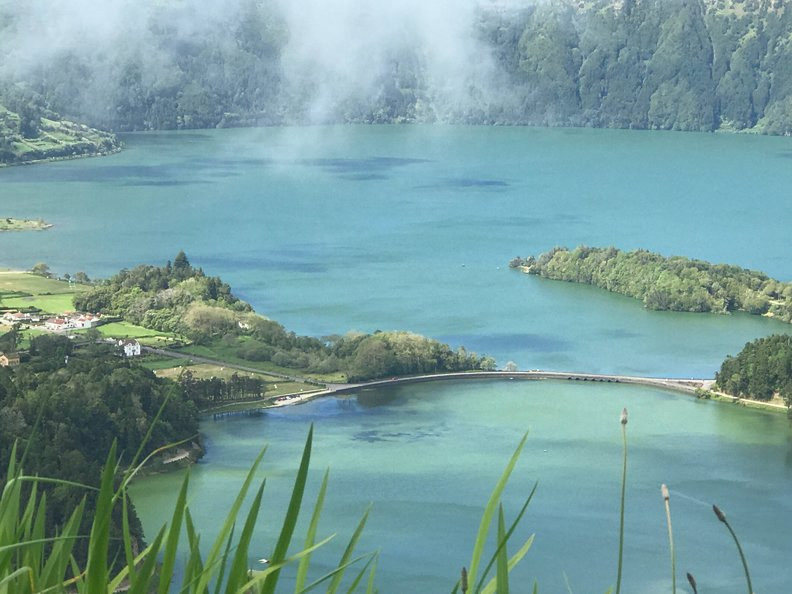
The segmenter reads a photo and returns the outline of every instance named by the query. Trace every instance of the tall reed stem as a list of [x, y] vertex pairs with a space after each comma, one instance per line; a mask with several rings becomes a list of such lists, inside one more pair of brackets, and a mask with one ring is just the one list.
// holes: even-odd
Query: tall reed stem
[[713, 505], [713, 510], [716, 516], [728, 529], [737, 547], [738, 551], [743, 567], [747, 583], [748, 590], [748, 594], [754, 594], [748, 567], [746, 559], [738, 538], [736, 534], [730, 525], [725, 515], [717, 505]]
[[625, 500], [627, 465], [627, 440], [626, 436], [627, 410], [625, 407], [621, 414], [620, 421], [622, 429], [623, 445], [623, 461], [620, 508], [619, 548], [618, 553], [618, 562], [616, 588], [615, 593], [620, 594], [622, 574], [624, 535]]
[[675, 551], [673, 537], [672, 524], [670, 510], [670, 498], [668, 489], [666, 485], [662, 483], [661, 488], [661, 492], [664, 502], [668, 530], [669, 544], [671, 563], [672, 587], [672, 594], [676, 594], [676, 580], [675, 557]]

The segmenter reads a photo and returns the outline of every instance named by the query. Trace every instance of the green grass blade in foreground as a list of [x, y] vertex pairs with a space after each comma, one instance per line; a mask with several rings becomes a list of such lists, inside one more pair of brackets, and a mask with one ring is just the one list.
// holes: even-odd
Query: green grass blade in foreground
[[281, 568], [293, 562], [298, 561], [305, 555], [311, 553], [331, 541], [335, 535], [331, 535], [313, 546], [285, 559], [280, 563], [276, 564], [271, 564], [266, 570], [250, 570], [247, 574], [253, 578], [238, 589], [236, 594], [248, 594], [255, 588], [263, 584], [273, 572], [279, 572]]
[[[531, 548], [534, 541], [535, 535], [532, 535], [514, 555], [509, 559], [508, 566], [508, 570], [509, 572], [521, 561]], [[497, 586], [497, 577], [491, 580], [480, 592], [482, 594], [495, 594]]]
[[129, 525], [129, 514], [128, 510], [129, 504], [129, 499], [125, 491], [122, 498], [122, 535], [124, 547], [124, 551], [129, 578], [131, 584], [135, 584], [136, 574], [135, 560], [132, 545], [132, 538]]
[[[344, 569], [350, 564], [349, 560], [358, 542], [367, 521], [372, 506], [370, 503], [363, 515], [346, 548], [338, 564], [339, 569]], [[328, 594], [335, 594], [339, 587], [345, 571], [337, 571], [327, 589]]]
[[[274, 564], [279, 564], [285, 559], [297, 521], [302, 503], [310, 460], [313, 434], [313, 423], [309, 430], [300, 464], [285, 518], [284, 519], [281, 531], [270, 561]], [[274, 571], [266, 579], [261, 590], [261, 594], [274, 594], [280, 571]]]
[[[329, 469], [325, 471], [311, 519], [307, 532], [304, 548], [308, 548], [314, 544], [318, 526], [319, 520], [323, 506], [329, 478]], [[303, 588], [307, 580], [307, 575], [310, 564], [311, 555], [306, 555], [300, 561], [297, 573], [294, 591], [299, 593]]]
[[244, 527], [237, 545], [235, 554], [227, 580], [226, 593], [231, 594], [242, 584], [247, 581], [248, 559], [248, 551], [253, 532], [260, 508], [262, 496], [266, 481], [262, 481], [249, 511]]
[[69, 518], [57, 540], [53, 543], [52, 548], [40, 576], [40, 584], [46, 587], [61, 583], [65, 575], [83, 516], [86, 504], [86, 499], [84, 496]]
[[375, 579], [378, 560], [379, 556], [379, 551], [375, 555], [369, 574], [367, 585], [366, 594], [376, 594]]
[[496, 560], [501, 548], [506, 546], [507, 543], [526, 511], [536, 492], [538, 486], [538, 482], [535, 482], [533, 487], [516, 518], [512, 523], [509, 529], [505, 534], [505, 540], [498, 540], [498, 547], [489, 561], [474, 591], [476, 592], [480, 591], [483, 584]]
[[506, 467], [490, 497], [484, 511], [475, 542], [471, 562], [468, 571], [468, 584], [475, 584], [479, 565], [486, 542], [489, 530], [496, 508], [500, 502], [500, 498], [528, 437], [528, 433], [526, 432], [515, 451]]
[[[313, 590], [325, 582], [332, 579], [340, 573], [343, 575], [347, 568], [355, 564], [359, 561], [368, 557], [370, 557], [374, 554], [364, 554], [347, 561], [346, 563], [340, 564], [334, 569], [326, 574], [317, 579], [303, 589], [299, 594], [304, 594]], [[332, 592], [331, 586], [328, 586], [328, 593]]]
[[114, 496], [114, 479], [116, 467], [116, 454], [117, 442], [114, 440], [102, 471], [99, 493], [97, 497], [96, 508], [89, 541], [86, 580], [87, 592], [98, 593], [106, 590], [108, 571], [108, 551], [111, 516]]
[[[165, 533], [165, 526], [159, 532], [153, 543], [148, 548], [148, 552], [142, 565], [138, 572], [136, 582], [130, 589], [128, 594], [147, 594], [152, 590], [154, 574], [157, 564], [157, 554], [162, 544]], [[119, 584], [114, 584], [112, 590], [108, 588], [108, 592], [113, 593]]]
[[499, 504], [498, 524], [497, 539], [500, 544], [497, 557], [496, 585], [498, 594], [508, 594], [509, 590], [508, 572], [508, 564], [504, 516], [502, 503], [500, 506]]
[[20, 586], [14, 586], [14, 589], [9, 589], [13, 584], [27, 575], [28, 580], [30, 583], [31, 592], [34, 590], [32, 582], [33, 580], [33, 572], [30, 567], [24, 566], [14, 571], [0, 580], [0, 592], [9, 593], [17, 592]]
[[220, 594], [222, 587], [226, 569], [228, 565], [228, 561], [233, 544], [233, 540], [235, 532], [235, 525], [234, 525], [228, 537], [220, 565], [220, 570], [215, 585], [214, 594]]
[[[223, 546], [234, 524], [240, 508], [246, 496], [254, 476], [266, 451], [266, 447], [264, 447], [255, 460], [249, 471], [243, 484], [233, 504], [229, 511], [224, 523], [215, 540], [205, 561], [201, 564], [200, 572], [196, 574], [199, 577], [194, 590], [201, 593], [205, 592], [212, 577], [212, 575], [219, 561], [220, 550]], [[194, 550], [192, 554], [197, 554]]]
[[186, 506], [186, 498], [189, 481], [189, 473], [186, 473], [179, 493], [172, 517], [164, 550], [162, 563], [159, 571], [160, 575], [158, 590], [158, 594], [166, 594], [169, 590], [175, 564], [176, 555], [181, 528], [182, 520], [184, 516], [184, 510]]
[[347, 594], [353, 594], [356, 589], [361, 582], [366, 572], [376, 557], [376, 553], [371, 555], [369, 559], [361, 569], [356, 577], [350, 585], [347, 590]]
[[185, 529], [189, 546], [189, 554], [185, 565], [182, 586], [179, 592], [184, 593], [191, 591], [191, 586], [197, 582], [202, 572], [203, 564], [200, 552], [200, 539], [195, 529], [188, 507], [185, 511]]

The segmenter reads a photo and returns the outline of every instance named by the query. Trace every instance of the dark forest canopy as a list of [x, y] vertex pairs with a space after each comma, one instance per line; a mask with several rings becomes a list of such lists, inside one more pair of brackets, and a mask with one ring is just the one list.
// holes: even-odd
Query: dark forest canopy
[[[682, 130], [750, 129], [773, 134], [792, 134], [792, 6], [781, 0], [610, 0], [486, 3], [473, 10], [471, 3], [451, 3], [455, 19], [443, 19], [432, 6], [407, 2], [390, 23], [384, 11], [367, 27], [352, 28], [351, 24], [372, 16], [340, 13], [334, 17], [289, 10], [289, 3], [276, 0], [234, 0], [218, 11], [212, 1], [201, 7], [147, 0], [128, 15], [108, 10], [106, 28], [118, 28], [117, 35], [103, 35], [80, 22], [80, 7], [44, 17], [13, 3], [0, 4], [0, 101], [13, 102], [20, 93], [35, 96], [35, 103], [94, 126], [114, 130], [168, 129], [326, 121], [499, 123]], [[45, 47], [37, 40], [50, 26], [57, 33]], [[356, 43], [336, 43], [346, 35]], [[409, 34], [398, 36], [405, 22]]]
[[582, 246], [575, 249], [556, 248], [537, 257], [517, 258], [511, 261], [510, 266], [545, 278], [593, 285], [617, 293], [641, 300], [647, 308], [657, 310], [724, 313], [739, 311], [770, 316], [786, 322], [792, 321], [792, 284], [775, 280], [762, 273], [730, 265], [718, 264], [677, 256], [667, 257], [644, 250], [625, 252], [612, 247], [598, 248]]
[[[0, 467], [8, 467], [13, 444], [18, 441], [20, 452], [26, 451], [23, 466], [26, 473], [96, 486], [107, 452], [115, 439], [122, 454], [122, 464], [128, 465], [140, 447], [158, 411], [164, 405], [163, 412], [146, 445], [144, 455], [163, 445], [196, 436], [198, 431], [197, 406], [186, 398], [181, 388], [174, 382], [158, 378], [150, 371], [117, 356], [112, 348], [104, 349], [98, 345], [77, 352], [69, 339], [63, 336], [43, 335], [33, 338], [30, 351], [30, 360], [15, 368], [0, 367]], [[85, 494], [85, 490], [61, 484], [45, 483], [38, 488], [47, 492], [46, 534], [53, 534], [56, 527], [61, 527]], [[82, 534], [89, 532], [95, 504], [92, 493], [87, 502]], [[133, 537], [142, 539], [141, 526], [132, 507], [131, 520]], [[84, 551], [87, 543], [83, 538], [77, 545], [78, 551]], [[120, 513], [114, 520], [120, 526]]]
[[723, 362], [719, 371], [716, 375], [716, 384], [719, 389], [731, 395], [752, 398], [760, 400], [769, 400], [776, 394], [783, 398], [788, 407], [792, 405], [792, 335], [773, 335], [747, 343], [740, 353], [734, 357], [729, 357]]

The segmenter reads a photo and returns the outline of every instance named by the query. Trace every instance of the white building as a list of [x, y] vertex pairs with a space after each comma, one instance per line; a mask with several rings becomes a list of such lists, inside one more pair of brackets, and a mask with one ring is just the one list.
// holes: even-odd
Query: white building
[[136, 340], [132, 339], [119, 339], [117, 342], [118, 346], [122, 349], [125, 357], [140, 356], [141, 354], [141, 347], [140, 343]]
[[2, 321], [7, 324], [12, 325], [16, 323], [31, 322], [31, 315], [27, 313], [19, 312], [7, 312], [2, 316]]
[[55, 332], [63, 331], [74, 327], [69, 319], [64, 317], [54, 317], [46, 320], [44, 325], [46, 329]]
[[77, 317], [70, 318], [72, 323], [73, 323], [74, 327], [79, 329], [86, 328], [90, 328], [94, 327], [98, 324], [101, 316], [87, 313], [85, 314], [81, 314]]

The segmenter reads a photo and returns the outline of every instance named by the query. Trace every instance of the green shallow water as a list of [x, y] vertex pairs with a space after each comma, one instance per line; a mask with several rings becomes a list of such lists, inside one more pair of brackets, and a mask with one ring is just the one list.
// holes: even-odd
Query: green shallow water
[[[461, 566], [467, 564], [483, 505], [525, 430], [530, 436], [504, 497], [507, 516], [513, 516], [536, 480], [540, 486], [517, 535], [523, 539], [536, 532], [535, 546], [514, 575], [516, 592], [526, 592], [535, 577], [543, 592], [565, 592], [564, 573], [576, 592], [604, 592], [615, 580], [621, 448], [619, 413], [627, 405], [630, 453], [624, 591], [634, 593], [670, 592], [666, 532], [660, 485], [667, 482], [671, 490], [680, 572], [692, 571], [705, 592], [739, 592], [742, 569], [728, 534], [710, 510], [713, 502], [724, 508], [741, 537], [753, 572], [757, 592], [785, 592], [792, 581], [792, 569], [786, 561], [792, 553], [788, 530], [792, 505], [787, 494], [792, 483], [792, 436], [783, 416], [766, 414], [647, 388], [555, 382], [456, 381], [368, 391], [355, 396], [323, 399], [257, 416], [237, 416], [203, 422], [209, 448], [206, 459], [192, 469], [191, 509], [207, 540], [262, 445], [269, 444], [261, 475], [267, 477], [263, 512], [253, 550], [255, 556], [268, 556], [277, 537], [275, 522], [283, 512], [309, 424], [314, 422], [316, 434], [309, 489], [315, 496], [324, 468], [331, 468], [331, 483], [321, 532], [349, 535], [369, 501], [374, 505], [361, 550], [382, 549], [378, 572], [382, 592], [449, 592]], [[132, 494], [146, 526], [155, 526], [166, 520], [168, 506], [174, 499], [181, 475], [151, 477], [137, 483]], [[329, 554], [331, 560], [341, 555], [341, 542]], [[328, 558], [319, 556], [318, 574]]]

